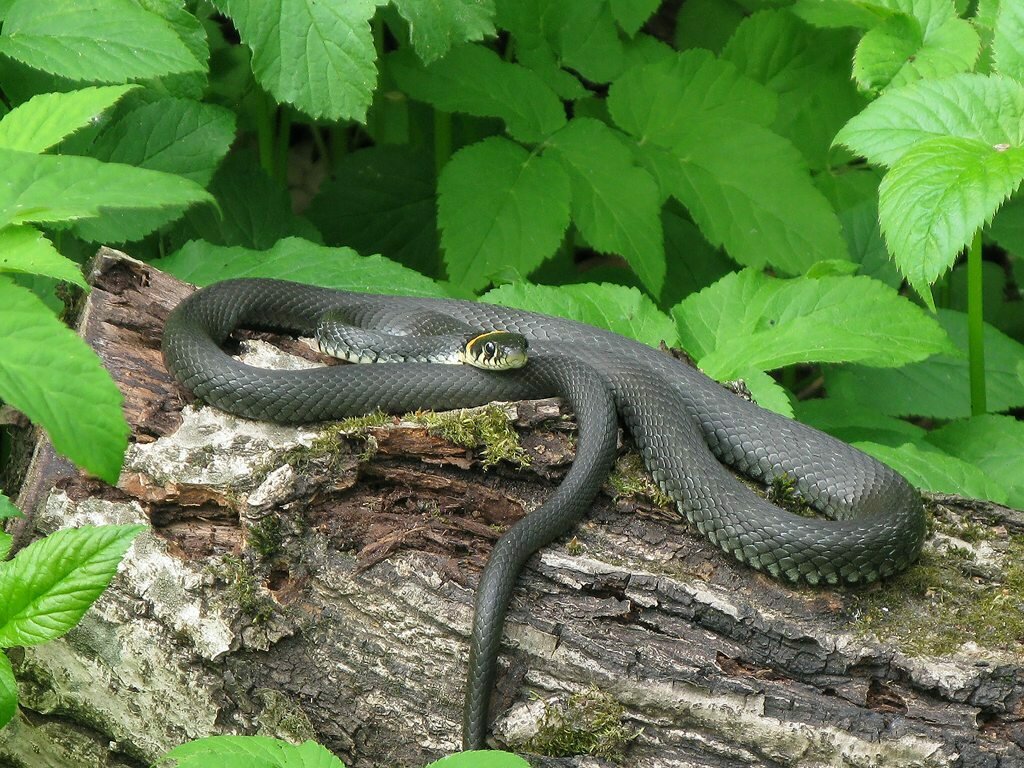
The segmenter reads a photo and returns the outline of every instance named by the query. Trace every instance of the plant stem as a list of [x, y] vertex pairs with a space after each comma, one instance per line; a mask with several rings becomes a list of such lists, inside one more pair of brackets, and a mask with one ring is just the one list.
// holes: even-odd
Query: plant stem
[[981, 234], [980, 230], [975, 233], [967, 254], [968, 328], [968, 344], [971, 411], [972, 415], [981, 415], [987, 412], [986, 395], [983, 306], [983, 281], [981, 243]]
[[274, 112], [270, 96], [264, 93], [258, 103], [255, 116], [260, 166], [269, 176], [274, 177]]
[[287, 172], [290, 141], [291, 117], [287, 109], [281, 108], [278, 112], [278, 122], [276, 138], [276, 146], [274, 150], [274, 176], [282, 185], [287, 186]]
[[452, 152], [452, 119], [451, 114], [434, 109], [434, 147], [435, 169], [439, 177]]

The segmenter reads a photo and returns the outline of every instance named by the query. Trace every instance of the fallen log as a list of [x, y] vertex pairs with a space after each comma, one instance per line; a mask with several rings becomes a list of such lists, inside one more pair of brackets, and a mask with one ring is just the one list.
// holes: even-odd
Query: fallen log
[[[0, 766], [144, 766], [177, 743], [210, 734], [239, 733], [319, 740], [351, 766], [418, 766], [458, 748], [473, 590], [490, 548], [502, 531], [539, 504], [560, 480], [573, 456], [572, 418], [553, 400], [508, 404], [438, 417], [382, 417], [292, 428], [242, 420], [190, 401], [163, 368], [158, 342], [167, 312], [192, 289], [149, 266], [104, 248], [95, 260], [79, 330], [98, 352], [122, 389], [134, 438], [116, 489], [80, 474], [39, 438], [17, 501], [30, 514], [16, 533], [19, 545], [59, 528], [83, 524], [145, 522], [152, 526], [130, 550], [119, 577], [78, 627], [58, 642], [11, 652], [20, 686], [21, 713], [0, 735]], [[671, 505], [662, 505], [626, 443], [615, 475], [572, 538], [547, 548], [528, 565], [509, 614], [494, 708], [494, 744], [527, 754], [535, 766], [1023, 766], [1024, 513], [950, 497], [929, 499], [935, 527], [921, 564], [889, 583], [858, 590], [791, 589], [728, 559], [688, 528]], [[298, 341], [244, 332], [233, 350], [255, 365], [320, 365], [326, 360]]]

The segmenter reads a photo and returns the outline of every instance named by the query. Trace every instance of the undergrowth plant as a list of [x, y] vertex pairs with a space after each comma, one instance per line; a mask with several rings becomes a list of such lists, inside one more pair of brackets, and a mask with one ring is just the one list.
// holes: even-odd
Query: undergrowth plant
[[0, 0], [0, 398], [47, 431], [57, 449], [109, 483], [117, 478], [127, 437], [119, 393], [95, 355], [61, 320], [69, 290], [87, 290], [81, 267], [101, 243], [112, 244], [198, 285], [241, 275], [278, 277], [355, 290], [480, 299], [580, 319], [649, 343], [682, 346], [709, 376], [743, 380], [760, 404], [843, 437], [896, 468], [920, 488], [985, 498], [1024, 508], [1024, 304], [1024, 199], [1017, 195], [1024, 168], [1024, 0], [684, 0], [409, 0], [294, 3], [272, 0]]
[[[155, 768], [283, 768], [346, 768], [341, 760], [316, 742], [308, 741], [295, 745], [273, 738], [253, 736], [215, 736], [200, 739], [184, 744], [170, 751], [156, 764]], [[518, 756], [505, 752], [476, 750], [455, 754], [430, 763], [426, 768], [530, 768], [528, 763]]]

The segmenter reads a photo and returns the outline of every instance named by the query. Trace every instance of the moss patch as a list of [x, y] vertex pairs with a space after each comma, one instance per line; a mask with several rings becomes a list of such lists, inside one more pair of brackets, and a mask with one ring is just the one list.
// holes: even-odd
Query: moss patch
[[610, 759], [622, 758], [628, 744], [639, 736], [641, 730], [624, 725], [625, 709], [609, 695], [594, 688], [571, 696], [566, 702], [546, 707], [538, 732], [525, 747], [530, 751], [553, 757], [588, 755]]
[[264, 623], [272, 617], [275, 609], [273, 601], [262, 592], [256, 578], [248, 569], [241, 559], [232, 555], [226, 555], [221, 558], [220, 563], [213, 567], [214, 574], [226, 582], [230, 593], [242, 611], [252, 619], [253, 623]]
[[773, 478], [763, 493], [767, 500], [793, 514], [805, 517], [812, 517], [819, 516], [815, 510], [810, 506], [800, 493], [797, 487], [796, 479], [788, 473], [784, 472]]
[[940, 655], [954, 652], [968, 641], [989, 649], [1019, 651], [1024, 639], [1024, 536], [996, 537], [981, 526], [967, 522], [964, 526], [936, 525], [937, 529], [966, 542], [992, 546], [996, 551], [991, 563], [979, 563], [973, 550], [954, 541], [938, 551], [929, 550], [922, 554], [920, 562], [875, 591], [857, 595], [855, 603], [860, 615], [856, 628], [862, 634], [873, 634], [897, 643], [904, 651], [914, 655]]
[[529, 457], [520, 444], [518, 432], [512, 427], [506, 412], [496, 405], [488, 405], [480, 408], [466, 409], [444, 412], [420, 412], [406, 416], [408, 420], [425, 426], [430, 433], [454, 443], [472, 449], [481, 448], [484, 468], [488, 468], [504, 460], [518, 467], [529, 466]]
[[673, 499], [657, 487], [644, 465], [640, 456], [634, 451], [630, 451], [618, 458], [608, 478], [608, 482], [614, 492], [615, 498], [630, 496], [645, 496], [661, 507], [672, 507], [676, 504]]

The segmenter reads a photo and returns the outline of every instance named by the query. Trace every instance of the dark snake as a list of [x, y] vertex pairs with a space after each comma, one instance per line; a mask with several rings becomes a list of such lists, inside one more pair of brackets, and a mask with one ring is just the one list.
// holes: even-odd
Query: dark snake
[[[497, 543], [479, 582], [472, 635], [463, 732], [464, 749], [483, 749], [504, 619], [517, 577], [528, 558], [541, 547], [569, 531], [590, 506], [610, 468], [616, 452], [617, 418], [622, 418], [655, 481], [702, 534], [729, 555], [781, 580], [814, 584], [863, 584], [890, 576], [915, 562], [925, 537], [925, 517], [920, 496], [899, 474], [858, 450], [822, 432], [754, 405], [672, 356], [616, 334], [567, 320], [478, 302], [350, 293], [284, 281], [244, 278], [215, 284], [189, 295], [167, 318], [162, 350], [168, 370], [198, 398], [221, 409], [248, 418], [284, 423], [315, 422], [371, 413], [471, 407], [491, 402], [562, 396], [572, 408], [579, 424], [576, 458], [564, 481], [542, 506], [512, 527]], [[244, 327], [313, 335], [322, 316], [343, 317], [350, 325], [387, 332], [420, 313], [448, 316], [454, 323], [484, 330], [498, 329], [522, 335], [529, 342], [529, 362], [517, 370], [494, 372], [467, 366], [410, 362], [376, 365], [341, 365], [294, 371], [258, 369], [226, 355], [220, 346], [235, 328]], [[791, 478], [799, 496], [829, 519], [798, 516], [775, 506], [738, 481], [721, 462], [760, 482]]]

